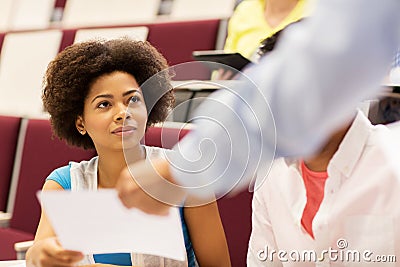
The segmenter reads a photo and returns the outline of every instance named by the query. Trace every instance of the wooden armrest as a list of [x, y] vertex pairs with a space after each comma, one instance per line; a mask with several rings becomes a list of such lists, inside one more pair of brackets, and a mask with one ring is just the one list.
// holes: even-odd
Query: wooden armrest
[[34, 241], [33, 240], [29, 240], [31, 241], [18, 242], [14, 244], [14, 249], [16, 252], [18, 261], [19, 260], [23, 260], [25, 259], [25, 255], [28, 249], [33, 245]]
[[9, 223], [11, 219], [12, 215], [11, 213], [5, 213], [1, 211], [0, 212], [0, 228], [5, 228], [9, 226]]

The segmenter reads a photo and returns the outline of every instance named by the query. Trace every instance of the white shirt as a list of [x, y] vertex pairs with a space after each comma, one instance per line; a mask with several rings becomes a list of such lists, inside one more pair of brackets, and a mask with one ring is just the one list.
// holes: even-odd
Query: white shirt
[[[362, 258], [365, 251], [371, 260], [375, 260], [377, 256], [385, 256], [396, 255], [399, 262], [400, 256], [400, 177], [397, 157], [392, 154], [398, 154], [399, 146], [392, 138], [391, 133], [385, 126], [372, 126], [364, 115], [360, 111], [330, 162], [327, 169], [328, 177], [325, 185], [324, 196], [319, 209], [314, 218], [312, 226], [315, 240], [306, 232], [301, 223], [302, 214], [307, 201], [305, 188], [299, 167], [298, 161], [280, 158], [275, 161], [268, 177], [259, 189], [254, 192], [253, 199], [252, 231], [249, 244], [248, 257], [248, 266], [282, 266], [275, 253], [274, 258], [274, 265], [268, 260], [260, 261], [266, 257], [265, 251], [282, 250], [287, 252], [313, 250], [319, 258], [323, 250], [334, 250], [343, 251], [356, 250], [361, 253], [360, 262], [355, 264], [350, 257], [350, 262], [335, 260], [334, 256], [325, 255], [325, 261], [319, 262], [316, 266], [395, 266], [395, 263], [380, 263], [374, 262], [369, 264]], [[289, 255], [282, 259], [288, 259], [283, 266], [315, 266], [308, 261], [302, 263], [291, 261]], [[345, 247], [339, 250], [337, 242]]]
[[172, 156], [171, 172], [178, 183], [186, 187], [193, 189], [191, 193], [200, 195], [208, 191], [214, 191], [218, 197], [225, 194], [235, 186], [237, 190], [243, 190], [258, 169], [259, 177], [265, 178], [274, 157], [283, 156], [306, 155], [316, 150], [328, 136], [355, 108], [360, 101], [378, 92], [380, 84], [389, 67], [400, 40], [400, 0], [318, 0], [312, 17], [293, 26], [283, 36], [276, 49], [257, 66], [250, 69], [246, 75], [251, 81], [245, 81], [245, 85], [232, 90], [222, 90], [211, 96], [198, 111], [197, 127], [174, 148], [180, 151]]

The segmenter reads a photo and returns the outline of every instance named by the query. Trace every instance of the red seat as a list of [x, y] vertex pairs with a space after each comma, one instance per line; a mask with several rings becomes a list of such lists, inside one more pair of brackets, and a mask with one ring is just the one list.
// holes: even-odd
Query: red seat
[[0, 244], [1, 248], [0, 253], [0, 260], [16, 260], [16, 253], [14, 249], [14, 243], [31, 240], [33, 240], [34, 236], [34, 234], [29, 233], [15, 229], [11, 228], [0, 228]]
[[56, 0], [55, 3], [55, 7], [62, 8], [64, 8], [66, 4], [66, 1], [68, 0]]
[[86, 150], [70, 147], [55, 137], [53, 137], [49, 121], [42, 119], [24, 119], [22, 124], [20, 142], [22, 144], [21, 151], [21, 157], [16, 159], [20, 163], [19, 172], [13, 174], [12, 187], [15, 187], [15, 196], [10, 196], [10, 200], [14, 200], [11, 210], [12, 216], [8, 229], [1, 229], [0, 234], [0, 260], [7, 260], [16, 259], [16, 255], [14, 251], [14, 243], [22, 241], [32, 240], [34, 236], [40, 216], [40, 206], [36, 196], [36, 192], [41, 189], [47, 176], [56, 168], [67, 165], [69, 161], [80, 161], [85, 159], [89, 159], [95, 155], [94, 150]]
[[0, 149], [0, 211], [5, 211], [6, 209], [7, 202], [11, 180], [12, 172], [16, 150], [17, 144], [18, 135], [20, 127], [21, 118], [17, 117], [4, 116], [0, 116], [0, 138], [1, 142]]
[[[182, 63], [193, 61], [192, 52], [196, 50], [215, 50], [220, 23], [220, 19], [211, 19], [209, 20], [183, 21], [175, 22], [168, 22], [145, 24], [136, 24], [109, 26], [99, 27], [102, 28], [143, 26], [149, 27], [149, 31], [147, 40], [160, 51], [167, 60], [170, 66]], [[188, 66], [179, 70], [179, 72], [174, 79], [178, 80], [209, 79], [210, 75], [210, 71], [205, 67], [202, 68], [200, 64], [192, 66]], [[81, 28], [63, 29], [63, 38], [61, 42], [60, 51], [73, 44], [76, 31]]]
[[189, 129], [182, 128], [182, 129], [178, 128], [160, 127], [150, 127], [147, 131], [142, 141], [142, 143], [143, 143], [149, 146], [153, 146], [165, 148], [170, 149], [181, 139], [189, 132]]
[[248, 192], [242, 192], [237, 195], [232, 197], [226, 196], [217, 201], [221, 218], [224, 228], [229, 249], [232, 267], [239, 267], [246, 266], [247, 251], [251, 230], [251, 218], [252, 212], [251, 203], [253, 194]]
[[3, 33], [0, 33], [0, 50], [1, 52], [1, 48], [4, 40], [5, 35], [4, 31]]
[[[166, 58], [171, 66], [182, 63], [193, 61], [192, 52], [198, 50], [214, 50], [216, 45], [218, 32], [220, 24], [220, 19], [214, 19], [212, 20], [188, 21], [164, 23], [146, 25], [149, 29], [148, 41], [160, 51]], [[210, 72], [206, 67], [202, 67], [199, 63], [195, 65], [190, 65], [180, 68], [174, 79], [179, 80], [206, 79], [210, 79]]]
[[162, 54], [167, 58], [168, 62], [172, 65], [186, 62], [193, 61], [192, 52], [196, 50], [211, 50], [215, 49], [220, 22], [219, 18], [210, 20], [186, 21], [161, 23], [145, 25], [149, 27], [148, 41], [154, 46], [159, 49]]

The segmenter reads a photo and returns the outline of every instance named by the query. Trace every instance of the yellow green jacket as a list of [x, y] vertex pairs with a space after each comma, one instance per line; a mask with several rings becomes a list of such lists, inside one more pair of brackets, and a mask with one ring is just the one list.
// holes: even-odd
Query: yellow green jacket
[[252, 57], [262, 40], [268, 37], [287, 26], [287, 25], [304, 17], [306, 12], [305, 4], [308, 0], [299, 0], [297, 5], [291, 12], [277, 27], [273, 28], [267, 24], [264, 14], [265, 6], [265, 0], [243, 0], [236, 8], [229, 21], [228, 28], [228, 34], [224, 49], [227, 52], [238, 52], [248, 58]]

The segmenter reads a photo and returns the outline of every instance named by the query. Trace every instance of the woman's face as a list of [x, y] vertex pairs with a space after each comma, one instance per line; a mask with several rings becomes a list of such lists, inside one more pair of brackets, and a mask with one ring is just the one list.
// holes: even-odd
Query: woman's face
[[[134, 147], [139, 145], [141, 140], [144, 135], [147, 121], [147, 111], [142, 92], [137, 82], [133, 76], [124, 72], [117, 71], [98, 77], [91, 86], [87, 98], [85, 99], [83, 116], [77, 119], [76, 124], [78, 131], [82, 129], [91, 137], [98, 152], [106, 150], [123, 150], [122, 139], [124, 135], [124, 144], [129, 144], [129, 147]], [[129, 105], [129, 111], [126, 110]]]

